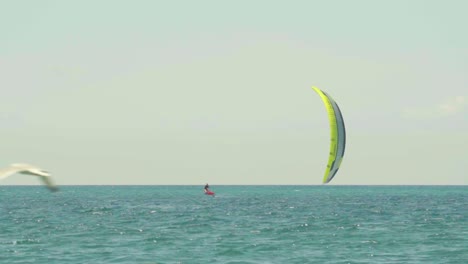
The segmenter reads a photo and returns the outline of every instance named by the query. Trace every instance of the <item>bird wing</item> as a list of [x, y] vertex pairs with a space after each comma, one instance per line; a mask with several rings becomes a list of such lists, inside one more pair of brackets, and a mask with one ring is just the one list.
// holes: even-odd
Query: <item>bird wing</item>
[[6, 178], [22, 170], [22, 169], [15, 167], [11, 167], [7, 168], [0, 170], [0, 179]]
[[48, 176], [39, 176], [39, 177], [42, 181], [45, 185], [46, 183], [47, 188], [52, 191], [58, 191], [58, 187], [53, 183], [52, 179]]

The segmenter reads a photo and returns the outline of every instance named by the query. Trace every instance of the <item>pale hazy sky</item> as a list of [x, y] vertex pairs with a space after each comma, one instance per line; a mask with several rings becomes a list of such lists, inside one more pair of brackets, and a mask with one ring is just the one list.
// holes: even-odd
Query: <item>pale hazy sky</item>
[[[347, 147], [341, 169], [330, 184], [468, 184], [468, 15], [468, 1], [461, 0], [275, 1], [162, 1], [33, 0], [29, 1], [1, 1], [0, 6], [0, 167], [19, 161], [34, 164], [52, 172], [58, 184], [212, 184], [320, 184], [327, 161], [330, 135], [326, 111], [320, 98], [310, 87], [315, 85], [329, 93], [340, 104], [347, 130]], [[37, 180], [24, 174], [5, 179], [1, 184], [37, 184]]]

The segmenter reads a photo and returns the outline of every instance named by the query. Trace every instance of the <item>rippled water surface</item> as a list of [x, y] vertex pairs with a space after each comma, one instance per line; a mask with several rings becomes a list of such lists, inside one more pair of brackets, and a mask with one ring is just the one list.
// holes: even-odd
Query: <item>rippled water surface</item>
[[41, 186], [0, 186], [1, 209], [0, 220], [0, 263], [203, 263], [207, 262], [216, 263], [468, 263], [468, 186], [441, 186], [211, 186], [216, 193], [216, 197], [204, 196], [201, 186], [66, 186], [56, 193], [51, 193]]

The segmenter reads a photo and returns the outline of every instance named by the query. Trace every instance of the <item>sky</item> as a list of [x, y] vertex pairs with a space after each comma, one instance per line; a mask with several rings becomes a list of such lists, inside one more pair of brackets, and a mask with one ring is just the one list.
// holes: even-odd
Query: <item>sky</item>
[[[138, 185], [184, 185], [271, 184], [320, 185], [327, 164], [330, 140], [328, 118], [322, 100], [310, 87], [317, 86], [331, 95], [339, 105], [345, 120], [347, 136], [346, 152], [340, 169], [330, 185], [467, 185], [468, 178], [468, 37], [466, 33], [468, 1], [392, 0], [242, 1], [115, 1], [111, 0], [49, 1], [19, 0], [0, 2], [0, 167], [19, 162], [36, 165], [50, 171], [58, 185]], [[36, 185], [38, 180], [25, 175], [16, 175], [1, 181], [5, 185]]]

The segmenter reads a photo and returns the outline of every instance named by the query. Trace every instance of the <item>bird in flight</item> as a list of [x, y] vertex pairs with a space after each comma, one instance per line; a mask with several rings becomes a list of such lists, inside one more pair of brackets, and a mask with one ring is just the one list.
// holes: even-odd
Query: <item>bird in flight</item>
[[11, 164], [9, 168], [0, 169], [0, 179], [3, 179], [7, 177], [17, 173], [31, 175], [39, 177], [41, 180], [46, 186], [50, 191], [58, 191], [58, 188], [54, 183], [51, 178], [51, 177], [50, 173], [37, 167], [32, 165], [26, 164], [14, 163], [16, 164]]

